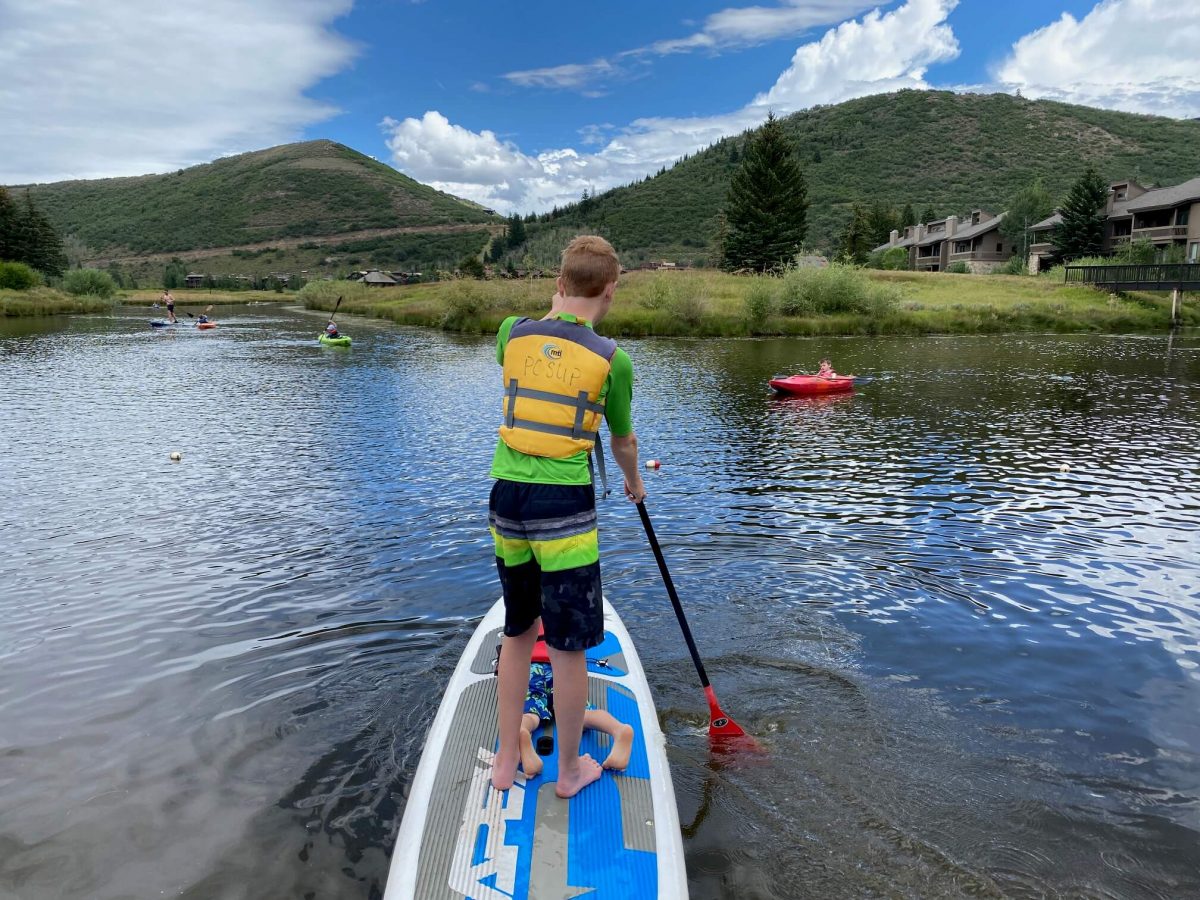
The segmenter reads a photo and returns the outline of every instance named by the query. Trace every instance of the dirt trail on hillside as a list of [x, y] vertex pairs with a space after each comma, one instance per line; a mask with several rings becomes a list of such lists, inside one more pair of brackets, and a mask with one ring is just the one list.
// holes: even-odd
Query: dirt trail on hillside
[[102, 267], [113, 263], [122, 264], [159, 261], [167, 262], [173, 259], [184, 261], [193, 261], [230, 254], [235, 250], [256, 251], [272, 248], [294, 249], [303, 244], [329, 245], [363, 239], [405, 234], [428, 233], [450, 233], [486, 230], [494, 235], [503, 232], [506, 226], [501, 223], [475, 223], [471, 224], [450, 224], [431, 226], [408, 226], [392, 228], [370, 229], [331, 235], [290, 237], [232, 246], [116, 256], [105, 256], [84, 260], [85, 266]]

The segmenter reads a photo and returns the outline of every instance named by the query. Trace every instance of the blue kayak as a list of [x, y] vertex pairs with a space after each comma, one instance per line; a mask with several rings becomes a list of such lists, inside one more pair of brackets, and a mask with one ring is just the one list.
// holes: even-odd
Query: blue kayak
[[155, 328], [172, 327], [179, 324], [179, 322], [173, 322], [158, 320], [153, 320], [149, 322], [151, 327]]

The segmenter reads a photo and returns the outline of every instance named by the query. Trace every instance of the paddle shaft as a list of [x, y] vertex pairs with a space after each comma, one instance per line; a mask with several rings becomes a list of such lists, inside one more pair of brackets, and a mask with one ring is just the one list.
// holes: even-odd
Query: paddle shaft
[[703, 687], [707, 690], [711, 690], [709, 681], [671, 576], [648, 514], [643, 502], [638, 502], [636, 505], [649, 542], [659, 568], [694, 664]]
[[329, 318], [329, 323], [333, 323], [338, 309], [343, 298], [342, 296], [339, 296], [335, 304], [335, 307]]

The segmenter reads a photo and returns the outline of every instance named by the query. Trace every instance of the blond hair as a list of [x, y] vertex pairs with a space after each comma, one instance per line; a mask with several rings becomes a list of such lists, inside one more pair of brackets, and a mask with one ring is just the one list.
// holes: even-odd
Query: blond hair
[[608, 284], [617, 282], [620, 272], [620, 264], [615, 250], [607, 240], [597, 235], [582, 235], [571, 241], [562, 253], [561, 272], [565, 295], [592, 299], [602, 294]]

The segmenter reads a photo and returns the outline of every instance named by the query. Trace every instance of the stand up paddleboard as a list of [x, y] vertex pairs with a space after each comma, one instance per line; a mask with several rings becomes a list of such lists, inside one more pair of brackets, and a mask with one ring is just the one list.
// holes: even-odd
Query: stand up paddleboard
[[[540, 775], [528, 779], [519, 770], [513, 788], [501, 793], [490, 786], [491, 764], [497, 746], [495, 669], [503, 626], [503, 600], [492, 607], [473, 635], [451, 679], [430, 730], [410, 792], [392, 858], [384, 900], [562, 900], [582, 896], [592, 900], [634, 900], [638, 898], [687, 898], [687, 884], [681, 833], [663, 738], [642, 667], [625, 627], [608, 601], [604, 602], [605, 642], [588, 651], [589, 702], [635, 728], [631, 761], [623, 773], [608, 772], [568, 801], [556, 797], [557, 739]], [[609, 750], [609, 736], [586, 729], [580, 749], [602, 762]]]

